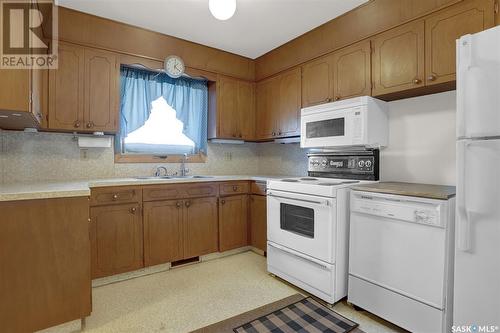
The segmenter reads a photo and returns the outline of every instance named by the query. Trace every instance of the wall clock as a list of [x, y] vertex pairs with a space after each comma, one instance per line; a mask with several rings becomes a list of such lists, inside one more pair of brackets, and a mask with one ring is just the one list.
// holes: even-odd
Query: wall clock
[[168, 75], [173, 78], [178, 78], [182, 76], [184, 74], [185, 70], [185, 66], [183, 61], [180, 57], [173, 55], [171, 55], [166, 58], [164, 62], [164, 69], [167, 75]]

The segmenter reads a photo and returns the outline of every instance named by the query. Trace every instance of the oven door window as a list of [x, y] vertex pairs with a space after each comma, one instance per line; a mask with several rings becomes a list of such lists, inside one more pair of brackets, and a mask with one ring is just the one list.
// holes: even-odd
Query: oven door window
[[336, 118], [334, 119], [330, 119], [318, 121], [310, 122], [306, 123], [306, 138], [315, 138], [330, 137], [345, 136], [345, 118]]
[[281, 203], [280, 206], [280, 225], [281, 229], [306, 237], [310, 238], [314, 238], [314, 209], [310, 208], [293, 205], [289, 204]]

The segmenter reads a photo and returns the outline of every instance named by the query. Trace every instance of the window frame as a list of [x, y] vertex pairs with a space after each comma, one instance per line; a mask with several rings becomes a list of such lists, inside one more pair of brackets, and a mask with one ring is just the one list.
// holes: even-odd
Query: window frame
[[[184, 159], [184, 154], [168, 154], [162, 155], [158, 154], [125, 154], [115, 151], [114, 158], [114, 163], [181, 163]], [[160, 61], [153, 59], [127, 55], [122, 55], [120, 58], [120, 65], [140, 68], [143, 66], [153, 70], [156, 68], [163, 68], [163, 61]], [[217, 74], [198, 69], [192, 68], [186, 66], [185, 73], [194, 77], [200, 77], [208, 80], [209, 85], [217, 82]], [[206, 152], [200, 152], [196, 154], [188, 154], [185, 163], [205, 163], [208, 157]], [[208, 102], [210, 106], [211, 99], [217, 98], [211, 94], [209, 89]], [[118, 83], [120, 75], [118, 72]], [[115, 140], [118, 138], [115, 134]], [[117, 110], [118, 114], [121, 110]]]

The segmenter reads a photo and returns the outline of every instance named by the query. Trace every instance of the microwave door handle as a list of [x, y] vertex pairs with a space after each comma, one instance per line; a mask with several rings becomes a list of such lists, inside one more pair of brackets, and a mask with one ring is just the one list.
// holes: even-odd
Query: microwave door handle
[[312, 200], [306, 199], [301, 199], [293, 198], [285, 196], [281, 196], [275, 195], [270, 192], [268, 192], [268, 196], [283, 199], [300, 202], [305, 202], [310, 203], [327, 206], [329, 205], [329, 202], [327, 200], [321, 201]]

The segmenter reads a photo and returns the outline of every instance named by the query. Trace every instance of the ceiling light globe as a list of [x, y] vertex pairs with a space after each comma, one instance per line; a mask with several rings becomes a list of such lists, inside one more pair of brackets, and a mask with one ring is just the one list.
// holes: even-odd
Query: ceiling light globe
[[236, 0], [209, 0], [209, 9], [212, 14], [216, 19], [221, 20], [227, 20], [233, 16], [236, 10]]

